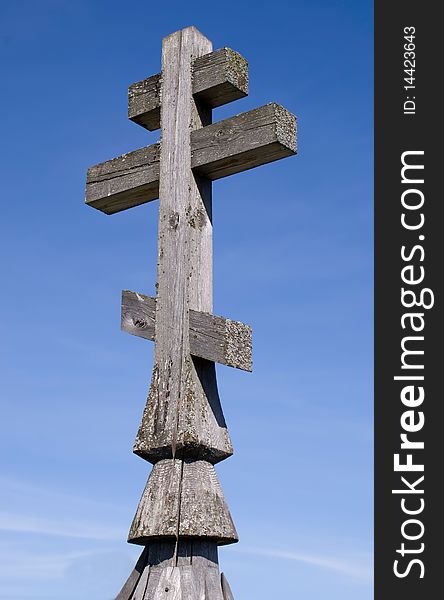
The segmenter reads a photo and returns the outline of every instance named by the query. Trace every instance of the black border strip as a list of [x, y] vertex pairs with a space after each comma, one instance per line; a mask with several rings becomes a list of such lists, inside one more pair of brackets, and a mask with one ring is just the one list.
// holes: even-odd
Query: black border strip
[[[424, 2], [376, 0], [375, 5], [375, 596], [376, 600], [426, 600], [439, 597], [444, 593], [440, 575], [444, 570], [441, 559], [443, 485], [441, 457], [443, 453], [444, 431], [440, 417], [444, 400], [439, 378], [443, 353], [441, 346], [444, 329], [440, 303], [443, 296], [443, 262], [444, 195], [438, 186], [438, 177], [444, 170], [439, 164], [441, 152], [437, 146], [442, 124], [439, 89], [442, 83], [438, 67], [442, 54], [440, 24], [437, 12], [440, 4]], [[406, 434], [408, 442], [424, 443], [424, 448], [401, 448], [401, 434]], [[410, 73], [403, 70], [411, 66], [403, 61], [414, 58], [414, 81], [408, 82]], [[423, 165], [424, 169], [406, 168], [402, 177], [402, 156], [407, 165]], [[403, 466], [411, 461], [415, 472]], [[415, 298], [420, 306], [408, 307]], [[400, 471], [394, 468], [399, 454]], [[407, 51], [413, 51], [415, 55], [403, 56]], [[412, 41], [403, 37], [413, 33]], [[419, 377], [409, 380], [395, 377]], [[405, 89], [411, 83], [415, 88]], [[424, 217], [424, 226], [418, 226]]]

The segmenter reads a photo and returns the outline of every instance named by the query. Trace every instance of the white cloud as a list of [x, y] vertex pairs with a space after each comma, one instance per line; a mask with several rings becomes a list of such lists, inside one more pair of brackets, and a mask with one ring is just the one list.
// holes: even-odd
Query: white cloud
[[40, 500], [47, 504], [60, 505], [65, 506], [68, 504], [85, 506], [92, 509], [96, 508], [102, 510], [105, 508], [113, 510], [118, 510], [118, 506], [88, 498], [62, 492], [61, 491], [48, 488], [44, 488], [30, 484], [27, 482], [0, 477], [0, 486], [2, 490], [2, 497], [10, 496], [17, 499], [32, 498], [33, 502]]
[[350, 561], [329, 556], [315, 555], [309, 554], [302, 552], [295, 552], [284, 550], [255, 547], [235, 547], [234, 551], [256, 556], [268, 556], [266, 557], [295, 561], [300, 562], [324, 569], [327, 569], [366, 583], [372, 583], [373, 579], [373, 570], [371, 564], [371, 556], [365, 556], [361, 563]]
[[27, 515], [19, 513], [13, 513], [4, 511], [0, 511], [0, 530], [19, 533], [28, 533], [78, 538], [109, 541], [118, 541], [124, 539], [128, 533], [122, 529], [108, 527], [102, 528], [93, 523], [83, 522], [76, 520], [55, 520], [48, 518]]
[[127, 577], [134, 563], [131, 554], [115, 549], [110, 549], [108, 544], [101, 548], [67, 551], [58, 550], [46, 552], [38, 548], [28, 551], [27, 544], [7, 543], [0, 543], [0, 600], [22, 600], [26, 598], [48, 600], [76, 600], [89, 597], [99, 600], [108, 600], [113, 597]]
[[11, 552], [11, 548], [0, 549], [0, 578], [2, 581], [9, 580], [18, 581], [23, 583], [27, 580], [31, 581], [53, 579], [62, 577], [66, 569], [71, 565], [74, 560], [85, 557], [97, 555], [97, 550], [89, 551], [65, 553], [54, 554], [54, 553], [45, 554], [39, 553], [25, 553], [16, 549]]
[[86, 498], [79, 497], [48, 489], [44, 489], [23, 482], [0, 478], [2, 493], [0, 509], [0, 530], [18, 533], [26, 533], [96, 540], [115, 541], [124, 540], [127, 534], [125, 529], [113, 526], [109, 523], [119, 523], [121, 518], [119, 507], [114, 506]]
[[[67, 511], [71, 518], [57, 518], [53, 512], [51, 517], [10, 510], [0, 510], [0, 530], [19, 534], [23, 533], [50, 536], [58, 536], [108, 542], [120, 542], [126, 538], [127, 531], [118, 527], [109, 527], [108, 522], [116, 522], [116, 519], [106, 520], [106, 525], [99, 526], [100, 520], [88, 520], [74, 510], [79, 504], [88, 505], [93, 513], [100, 514], [100, 510], [118, 508], [91, 500], [69, 496], [59, 492], [54, 492], [33, 487], [25, 483], [0, 480], [12, 492], [34, 496], [39, 495], [46, 500], [46, 515], [51, 509], [51, 505], [70, 505], [70, 510]], [[359, 557], [354, 553], [351, 559], [341, 557], [313, 554], [302, 551], [298, 552], [269, 548], [236, 546], [234, 551], [254, 556], [266, 556], [272, 558], [294, 561], [310, 565], [320, 569], [326, 569], [365, 583], [371, 583], [373, 576], [371, 555], [366, 554]], [[32, 559], [32, 573], [45, 578], [45, 573], [60, 574], [76, 559], [89, 553], [72, 554], [57, 554], [45, 555]], [[6, 552], [0, 574], [5, 568], [10, 573], [15, 571], [14, 563], [9, 563]], [[22, 563], [21, 558], [17, 565]]]

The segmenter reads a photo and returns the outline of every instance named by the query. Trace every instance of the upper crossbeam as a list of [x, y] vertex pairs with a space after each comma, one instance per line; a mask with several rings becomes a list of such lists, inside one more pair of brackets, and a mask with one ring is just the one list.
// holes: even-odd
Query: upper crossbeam
[[[215, 180], [296, 154], [296, 117], [277, 103], [271, 103], [261, 107], [196, 130], [191, 132], [191, 165], [194, 171], [210, 180]], [[159, 174], [160, 144], [156, 143], [91, 167], [87, 174], [86, 199], [87, 204], [108, 214], [114, 213], [157, 199], [159, 194]]]
[[[194, 97], [212, 108], [220, 106], [244, 97], [248, 94], [248, 63], [240, 54], [228, 48], [223, 48], [197, 58], [193, 61], [192, 70], [193, 79], [192, 88]], [[137, 124], [151, 131], [160, 129], [161, 81], [161, 74], [159, 73], [130, 86], [128, 92], [128, 117]]]

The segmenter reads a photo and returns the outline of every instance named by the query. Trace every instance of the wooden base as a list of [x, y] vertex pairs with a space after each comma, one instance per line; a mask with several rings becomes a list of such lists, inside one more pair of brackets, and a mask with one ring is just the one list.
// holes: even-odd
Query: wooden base
[[234, 600], [231, 590], [224, 574], [220, 574], [218, 562], [216, 543], [187, 539], [180, 539], [178, 543], [174, 540], [163, 542], [154, 542], [145, 547], [133, 571], [115, 600]]
[[203, 544], [211, 539], [219, 545], [238, 542], [238, 536], [213, 465], [208, 462], [190, 459], [165, 459], [155, 464], [149, 477], [130, 530], [128, 542], [146, 546], [154, 539], [165, 538], [193, 538], [196, 544], [199, 538]]
[[[180, 356], [172, 356], [172, 352], [160, 364], [154, 364], [150, 388], [141, 423], [132, 449], [137, 455], [154, 464], [160, 460], [174, 456], [208, 461], [214, 464], [232, 456], [233, 450], [222, 410], [217, 385], [215, 363], [197, 357], [185, 356], [182, 361]], [[158, 336], [158, 323], [156, 315], [156, 339]], [[167, 330], [170, 326], [167, 321], [164, 326]]]

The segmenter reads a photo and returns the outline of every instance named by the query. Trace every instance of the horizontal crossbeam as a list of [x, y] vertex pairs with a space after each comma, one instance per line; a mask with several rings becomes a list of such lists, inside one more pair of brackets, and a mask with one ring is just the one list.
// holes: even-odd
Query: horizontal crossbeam
[[[244, 97], [248, 94], [248, 63], [240, 54], [228, 48], [224, 48], [196, 58], [193, 63], [193, 96], [209, 106], [214, 108]], [[155, 130], [160, 128], [160, 96], [161, 74], [157, 74], [130, 86], [128, 92], [128, 117], [134, 122], [151, 131]]]
[[[211, 180], [217, 179], [262, 165], [292, 155], [296, 153], [296, 117], [279, 105], [272, 103], [191, 132], [192, 168], [198, 173]], [[160, 144], [158, 143], [129, 153], [92, 167], [88, 170], [85, 202], [89, 205], [108, 214], [112, 214], [157, 199], [159, 192], [159, 168]]]
[[[242, 323], [207, 313], [190, 310], [190, 330], [189, 334], [191, 354], [208, 360], [243, 370], [252, 371], [252, 331], [250, 327]], [[155, 318], [156, 302], [154, 298], [130, 291], [123, 290], [122, 297], [121, 330], [149, 340], [155, 340]]]

